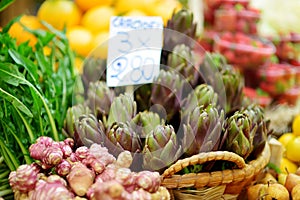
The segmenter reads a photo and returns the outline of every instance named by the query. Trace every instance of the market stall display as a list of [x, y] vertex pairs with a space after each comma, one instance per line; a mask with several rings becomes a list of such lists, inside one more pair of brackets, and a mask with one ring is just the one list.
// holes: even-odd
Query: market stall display
[[[262, 13], [251, 5], [249, 0], [204, 0], [204, 32], [200, 36], [196, 34], [197, 28], [193, 13], [187, 8], [188, 2], [144, 0], [139, 2], [122, 0], [115, 1], [109, 0], [99, 2], [91, 1], [46, 0], [39, 8], [36, 15], [25, 15], [17, 17], [1, 29], [0, 102], [0, 199], [87, 199], [143, 199], [147, 200], [184, 199], [255, 199], [262, 198], [297, 199], [299, 195], [300, 175], [299, 171], [300, 131], [300, 119], [295, 107], [289, 107], [289, 119], [281, 120], [275, 106], [297, 106], [300, 93], [298, 33], [291, 33], [277, 37], [259, 36], [258, 24]], [[132, 16], [145, 16], [158, 15], [163, 18], [164, 28], [159, 72], [152, 83], [134, 85], [131, 93], [126, 86], [109, 87], [107, 83], [107, 46], [109, 19], [113, 15]], [[51, 16], [53, 8], [58, 12]]]

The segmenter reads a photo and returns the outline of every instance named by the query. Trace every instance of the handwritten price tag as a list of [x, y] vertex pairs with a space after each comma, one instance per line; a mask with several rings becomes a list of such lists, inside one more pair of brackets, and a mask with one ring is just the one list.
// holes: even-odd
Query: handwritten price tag
[[107, 85], [111, 87], [151, 83], [154, 78], [158, 76], [160, 67], [160, 60], [162, 44], [163, 30], [163, 22], [161, 17], [131, 17], [127, 16], [123, 17], [116, 16], [111, 18], [110, 25], [110, 37], [108, 49], [107, 68]]

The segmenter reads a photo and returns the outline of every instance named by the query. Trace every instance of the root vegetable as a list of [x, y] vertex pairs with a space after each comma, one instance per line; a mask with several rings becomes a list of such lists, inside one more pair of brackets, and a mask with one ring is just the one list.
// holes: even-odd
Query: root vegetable
[[84, 196], [88, 190], [89, 187], [93, 184], [95, 176], [94, 172], [81, 163], [77, 163], [73, 165], [70, 172], [67, 176], [67, 180], [70, 186], [75, 193], [79, 196]]
[[42, 180], [39, 180], [37, 183], [35, 190], [31, 191], [29, 194], [29, 199], [32, 200], [36, 200], [47, 199], [51, 200], [58, 199], [72, 199], [74, 196], [66, 187], [58, 182], [50, 183], [46, 181]]
[[82, 147], [77, 148], [75, 152], [76, 157], [80, 160], [82, 160], [86, 158], [89, 154], [90, 153], [88, 147], [84, 146], [80, 146]]
[[109, 181], [105, 182], [98, 181], [94, 183], [88, 191], [87, 194], [88, 198], [92, 200], [110, 200], [114, 199], [119, 200], [123, 199], [122, 196], [122, 195], [125, 190], [123, 186], [118, 182], [114, 180]]
[[90, 146], [90, 153], [98, 159], [100, 159], [102, 163], [106, 166], [115, 162], [116, 160], [116, 159], [113, 155], [109, 153], [107, 148], [105, 147], [103, 147], [99, 144], [98, 144], [95, 143]]
[[26, 193], [34, 189], [38, 180], [38, 178], [39, 168], [35, 165], [34, 164], [30, 165], [25, 164], [20, 166], [19, 166], [17, 170], [16, 171], [12, 171], [9, 176], [9, 181], [10, 185], [14, 191], [19, 191], [25, 193]]
[[67, 176], [65, 175], [69, 174], [70, 170], [71, 170], [72, 166], [67, 160], [63, 160], [61, 163], [56, 166], [56, 171], [58, 175], [63, 176]]
[[133, 159], [131, 153], [128, 151], [125, 151], [121, 152], [118, 156], [118, 157], [116, 161], [116, 165], [121, 168], [129, 168], [131, 166]]
[[161, 181], [160, 176], [158, 172], [144, 171], [142, 171], [138, 173], [137, 176], [136, 184], [140, 187], [147, 191], [152, 193], [157, 191], [160, 185]]

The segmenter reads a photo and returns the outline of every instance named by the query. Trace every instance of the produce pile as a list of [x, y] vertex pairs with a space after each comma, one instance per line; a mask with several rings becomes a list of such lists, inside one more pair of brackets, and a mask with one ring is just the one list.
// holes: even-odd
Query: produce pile
[[117, 159], [107, 152], [107, 148], [95, 143], [88, 147], [84, 146], [80, 147], [73, 151], [74, 143], [73, 139], [68, 138], [60, 142], [55, 142], [49, 137], [42, 136], [37, 139], [35, 143], [31, 145], [29, 149], [31, 157], [37, 161], [30, 164], [19, 166], [17, 170], [10, 173], [9, 180], [11, 186], [14, 192], [15, 199], [29, 199], [33, 200], [46, 199], [88, 199], [99, 200], [122, 199], [126, 200], [141, 199], [170, 199], [169, 194], [166, 188], [160, 187], [160, 176], [158, 172], [143, 171], [137, 172], [133, 172], [128, 168], [131, 164], [132, 160], [131, 154], [126, 151], [121, 152]]
[[[262, 150], [269, 134], [268, 122], [264, 117], [264, 111], [259, 105], [250, 103], [243, 95], [244, 81], [240, 73], [227, 63], [225, 58], [220, 54], [202, 54], [192, 46], [184, 41], [179, 44], [173, 43], [177, 39], [172, 35], [165, 34], [164, 39], [164, 45], [169, 47], [173, 46], [173, 52], [162, 52], [162, 62], [167, 63], [161, 67], [159, 75], [153, 83], [136, 86], [133, 94], [123, 93], [126, 88], [108, 88], [105, 82], [105, 61], [97, 61], [94, 57], [87, 60], [84, 67], [82, 77], [85, 89], [84, 102], [72, 106], [68, 110], [63, 131], [66, 136], [74, 138], [75, 146], [88, 145], [95, 143], [102, 144], [107, 147], [109, 152], [116, 156], [125, 149], [133, 154], [133, 163], [140, 163], [133, 166], [135, 170], [153, 170], [161, 172], [179, 159], [191, 156], [201, 152], [208, 152], [214, 150], [227, 150], [238, 154], [246, 160], [254, 159]], [[168, 22], [167, 28], [188, 34], [193, 38], [196, 24], [193, 23], [193, 15], [189, 10], [183, 9], [175, 13]], [[227, 162], [212, 166], [202, 166], [202, 171], [220, 168], [233, 168]], [[197, 66], [197, 57], [202, 58]], [[194, 170], [186, 169], [185, 174]], [[98, 75], [94, 70], [98, 69]]]
[[300, 198], [300, 164], [299, 166], [300, 158], [299, 154], [300, 148], [300, 115], [298, 114], [293, 118], [292, 125], [292, 131], [284, 133], [277, 139], [273, 138], [269, 141], [270, 145], [273, 150], [273, 154], [267, 169], [263, 175], [258, 179], [256, 184], [247, 188], [247, 195], [249, 200], [257, 199], [263, 196], [267, 198], [284, 199], [288, 200], [291, 199], [295, 200]]
[[250, 0], [232, 0], [210, 1], [204, 1], [204, 30], [199, 42], [207, 50], [213, 52], [218, 52], [225, 56], [228, 62], [240, 71], [243, 75], [245, 79], [245, 95], [262, 106], [267, 107], [278, 104], [284, 104], [295, 105], [300, 94], [299, 83], [299, 74], [300, 70], [299, 65], [299, 34], [292, 32], [285, 33], [280, 32], [275, 35], [260, 35], [258, 28], [262, 14], [260, 10], [252, 7]]

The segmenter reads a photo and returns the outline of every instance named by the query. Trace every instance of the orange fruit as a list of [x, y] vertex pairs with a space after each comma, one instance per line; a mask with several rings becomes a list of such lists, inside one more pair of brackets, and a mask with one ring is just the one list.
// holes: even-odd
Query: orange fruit
[[282, 158], [280, 164], [280, 169], [283, 174], [291, 173], [295, 173], [298, 167], [297, 166], [295, 163], [286, 158]]
[[20, 21], [14, 23], [10, 28], [8, 33], [12, 36], [10, 37], [16, 38], [18, 44], [28, 41], [30, 46], [34, 46], [37, 41], [37, 38], [31, 33], [24, 29], [23, 25], [24, 26], [32, 30], [35, 30], [43, 28], [43, 27], [39, 20], [36, 16], [30, 15], [23, 15], [20, 19]]
[[106, 6], [99, 6], [90, 9], [83, 15], [81, 23], [82, 23], [82, 25], [91, 30], [95, 34], [101, 31], [107, 31], [109, 30], [110, 18], [115, 15], [115, 11], [112, 7]]
[[295, 138], [295, 135], [292, 133], [285, 133], [281, 135], [278, 139], [279, 142], [285, 147], [286, 147], [287, 143], [291, 140]]
[[108, 31], [104, 31], [99, 33], [94, 36], [93, 45], [93, 50], [91, 55], [95, 57], [101, 58], [102, 59], [106, 59], [107, 57], [108, 45], [109, 33]]
[[293, 139], [292, 139], [287, 143], [286, 148], [286, 157], [290, 160], [296, 162], [300, 162], [300, 136], [297, 136]]
[[50, 24], [57, 29], [62, 30], [64, 26], [69, 27], [80, 24], [81, 14], [81, 12], [77, 5], [73, 1], [69, 0], [47, 0], [42, 3], [37, 12], [37, 15], [39, 19], [45, 21]]
[[82, 11], [88, 11], [86, 10], [90, 9], [94, 7], [101, 6], [108, 6], [113, 5], [111, 4], [115, 1], [113, 0], [75, 0], [75, 2]]
[[68, 29], [66, 35], [69, 41], [70, 46], [72, 50], [73, 50], [77, 53], [82, 56], [87, 56], [90, 52], [92, 49], [93, 34], [89, 30], [84, 27], [80, 26], [75, 26]]
[[295, 135], [300, 136], [300, 115], [298, 115], [294, 117], [292, 124], [292, 131]]

